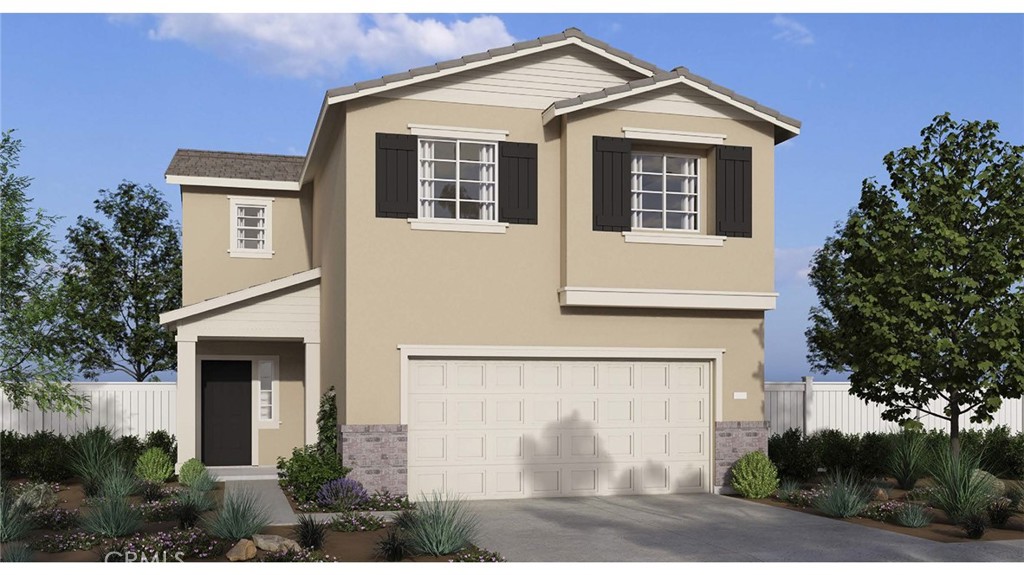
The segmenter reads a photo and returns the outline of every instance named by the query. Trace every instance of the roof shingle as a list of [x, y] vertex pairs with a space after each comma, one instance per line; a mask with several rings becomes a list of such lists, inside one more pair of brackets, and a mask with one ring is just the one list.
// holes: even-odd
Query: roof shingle
[[183, 176], [257, 180], [287, 182], [299, 182], [305, 157], [284, 155], [227, 152], [186, 149], [178, 149], [165, 172], [165, 176]]

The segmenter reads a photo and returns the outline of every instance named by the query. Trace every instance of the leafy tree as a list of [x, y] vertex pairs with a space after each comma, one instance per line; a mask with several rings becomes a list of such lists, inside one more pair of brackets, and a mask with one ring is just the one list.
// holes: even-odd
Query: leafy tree
[[72, 414], [86, 406], [84, 398], [73, 393], [68, 383], [73, 373], [73, 365], [61, 345], [65, 327], [62, 301], [57, 295], [58, 268], [50, 234], [56, 218], [38, 210], [32, 212], [26, 191], [31, 181], [29, 177], [16, 175], [22, 143], [7, 130], [0, 139], [0, 388], [17, 409], [23, 409], [29, 399], [45, 410]]
[[68, 342], [85, 376], [92, 378], [101, 373], [117, 371], [127, 374], [137, 381], [145, 381], [159, 371], [176, 369], [176, 350], [173, 334], [159, 325], [159, 313], [181, 307], [181, 250], [177, 225], [170, 220], [170, 206], [155, 188], [124, 181], [114, 190], [100, 190], [100, 198], [94, 202], [97, 212], [106, 218], [109, 226], [91, 218], [80, 216], [68, 232], [65, 253], [69, 265], [61, 288], [71, 308], [69, 317], [79, 334], [89, 334]]
[[[996, 122], [954, 121], [947, 114], [936, 117], [921, 133], [922, 144], [886, 154], [884, 161], [890, 184], [864, 179], [860, 202], [813, 258], [810, 279], [818, 294], [819, 305], [811, 309], [808, 331], [809, 359], [816, 371], [850, 371], [851, 394], [884, 405], [883, 419], [919, 428], [911, 413], [916, 409], [950, 421], [951, 449], [959, 453], [959, 416], [970, 412], [972, 422], [989, 422], [1005, 398], [1020, 398], [1024, 389], [1024, 147], [999, 140]], [[942, 410], [928, 407], [939, 399]]]

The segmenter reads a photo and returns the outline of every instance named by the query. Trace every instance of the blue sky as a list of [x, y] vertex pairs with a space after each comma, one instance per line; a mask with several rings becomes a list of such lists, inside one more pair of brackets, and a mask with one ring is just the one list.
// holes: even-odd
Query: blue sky
[[804, 277], [810, 256], [857, 201], [862, 178], [885, 176], [880, 159], [889, 150], [918, 143], [920, 130], [936, 115], [948, 111], [956, 118], [997, 120], [1004, 139], [1024, 143], [1024, 15], [846, 15], [756, 14], [698, 15], [535, 14], [370, 16], [273, 14], [212, 16], [3, 15], [0, 19], [0, 128], [15, 128], [24, 145], [20, 172], [35, 178], [29, 193], [40, 207], [63, 218], [58, 235], [80, 214], [90, 214], [98, 189], [115, 187], [123, 179], [152, 184], [164, 192], [180, 219], [178, 188], [164, 183], [162, 175], [176, 147], [290, 154], [304, 154], [325, 89], [573, 27], [665, 68], [681, 66], [803, 121], [803, 134], [776, 149], [776, 288], [780, 293], [778, 309], [767, 314], [766, 375], [769, 381], [793, 380], [808, 373], [803, 332], [815, 295]]

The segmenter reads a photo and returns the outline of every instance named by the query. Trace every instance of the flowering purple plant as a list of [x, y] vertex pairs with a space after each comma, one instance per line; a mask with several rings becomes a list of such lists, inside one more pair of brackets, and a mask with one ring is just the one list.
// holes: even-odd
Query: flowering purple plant
[[225, 553], [235, 542], [215, 538], [198, 528], [182, 530], [175, 530], [153, 533], [140, 533], [128, 538], [116, 541], [104, 554], [108, 562], [125, 560], [129, 557], [146, 557], [150, 561], [171, 561], [181, 559], [205, 559], [215, 557]]
[[335, 562], [335, 558], [318, 551], [313, 551], [306, 549], [301, 549], [297, 551], [290, 549], [284, 549], [280, 551], [268, 553], [257, 559], [257, 562]]
[[340, 532], [373, 531], [384, 528], [386, 524], [384, 520], [373, 515], [354, 512], [347, 512], [335, 516], [330, 523], [330, 528], [335, 531]]
[[102, 541], [100, 536], [82, 531], [75, 531], [68, 533], [60, 533], [49, 535], [44, 535], [36, 542], [31, 545], [34, 549], [48, 553], [57, 553], [76, 550], [87, 550], [97, 545]]
[[448, 562], [504, 562], [508, 561], [503, 556], [496, 552], [489, 551], [485, 549], [475, 548], [471, 549], [465, 549], [455, 554], [453, 558]]
[[365, 504], [369, 497], [361, 483], [353, 479], [345, 478], [340, 478], [328, 482], [321, 486], [316, 497], [317, 502], [322, 506], [338, 510], [346, 510], [355, 508]]
[[67, 509], [56, 507], [36, 510], [30, 514], [34, 524], [44, 529], [49, 529], [57, 531], [62, 531], [71, 529], [77, 525], [79, 516], [78, 509]]

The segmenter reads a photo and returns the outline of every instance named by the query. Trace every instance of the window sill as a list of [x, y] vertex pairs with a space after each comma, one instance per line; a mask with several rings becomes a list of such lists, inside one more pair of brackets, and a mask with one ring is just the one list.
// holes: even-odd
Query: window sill
[[715, 236], [701, 235], [684, 232], [658, 231], [624, 231], [622, 234], [626, 243], [666, 244], [671, 245], [706, 246], [719, 247], [724, 246], [726, 236]]
[[411, 218], [408, 219], [411, 229], [416, 230], [480, 233], [502, 234], [506, 233], [509, 224], [504, 222], [480, 222], [461, 220], [428, 220]]
[[233, 258], [246, 258], [269, 259], [273, 257], [274, 251], [256, 250], [228, 250], [229, 256]]

